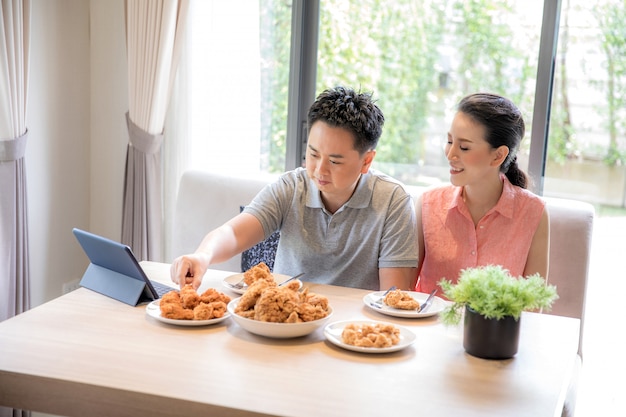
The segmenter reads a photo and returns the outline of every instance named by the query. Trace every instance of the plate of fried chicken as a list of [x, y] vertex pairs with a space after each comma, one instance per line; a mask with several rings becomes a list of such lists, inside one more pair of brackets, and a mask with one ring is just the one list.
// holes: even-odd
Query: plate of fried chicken
[[438, 314], [446, 307], [446, 302], [437, 296], [433, 297], [432, 302], [428, 309], [423, 312], [419, 311], [421, 304], [425, 302], [430, 294], [412, 291], [406, 291], [398, 289], [387, 293], [383, 291], [368, 293], [363, 297], [363, 301], [366, 306], [373, 310], [386, 315], [405, 318], [424, 318], [433, 316]]
[[416, 339], [416, 335], [406, 328], [389, 323], [375, 321], [363, 320], [353, 321], [349, 320], [332, 323], [327, 325], [324, 330], [324, 334], [327, 340], [333, 344], [344, 349], [362, 353], [388, 353], [398, 351], [404, 349], [414, 343]]
[[153, 301], [146, 306], [146, 314], [161, 322], [181, 326], [203, 326], [216, 324], [225, 320], [231, 315], [227, 310], [227, 305], [232, 299], [228, 296], [220, 292], [213, 288], [210, 288], [200, 294], [190, 285], [186, 285], [179, 291], [173, 290], [165, 294], [158, 300]]

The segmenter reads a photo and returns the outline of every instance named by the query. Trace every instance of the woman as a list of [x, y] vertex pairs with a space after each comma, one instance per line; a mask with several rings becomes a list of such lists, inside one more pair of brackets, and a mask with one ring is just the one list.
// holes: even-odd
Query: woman
[[417, 204], [418, 241], [420, 250], [416, 291], [429, 292], [438, 287], [438, 281], [443, 278], [456, 282], [460, 271], [465, 268], [493, 264], [502, 265], [514, 276], [526, 276], [538, 273], [546, 279], [548, 273], [549, 221], [544, 201], [527, 190], [528, 176], [518, 167], [516, 155], [525, 132], [525, 125], [521, 112], [510, 100], [494, 94], [480, 93], [467, 96], [460, 101], [448, 135], [445, 151], [450, 165], [450, 185], [430, 189], [422, 195]]

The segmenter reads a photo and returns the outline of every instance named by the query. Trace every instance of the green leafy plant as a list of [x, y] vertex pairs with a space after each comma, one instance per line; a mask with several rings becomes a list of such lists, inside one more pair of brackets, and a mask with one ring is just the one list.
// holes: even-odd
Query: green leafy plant
[[538, 274], [516, 278], [510, 275], [509, 271], [500, 266], [491, 265], [462, 270], [456, 285], [444, 278], [439, 283], [445, 295], [452, 302], [441, 314], [442, 323], [450, 325], [459, 324], [464, 307], [467, 306], [486, 318], [500, 319], [506, 316], [513, 316], [517, 320], [521, 315], [522, 311], [529, 311], [541, 309], [549, 309], [558, 297], [555, 285], [547, 285], [545, 280]]

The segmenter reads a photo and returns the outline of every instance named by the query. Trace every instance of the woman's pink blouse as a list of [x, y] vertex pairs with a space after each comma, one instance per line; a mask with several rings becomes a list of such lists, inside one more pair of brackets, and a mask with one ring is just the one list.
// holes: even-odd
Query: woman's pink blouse
[[429, 292], [438, 287], [437, 283], [443, 278], [456, 282], [461, 270], [471, 267], [490, 265], [502, 265], [514, 276], [521, 276], [524, 270], [532, 240], [541, 219], [545, 204], [542, 199], [529, 191], [513, 185], [504, 176], [504, 185], [502, 194], [497, 204], [481, 219], [476, 227], [462, 197], [462, 187], [448, 186], [433, 189], [424, 193], [422, 200], [422, 222], [425, 252], [424, 259], [416, 290], [422, 292]]

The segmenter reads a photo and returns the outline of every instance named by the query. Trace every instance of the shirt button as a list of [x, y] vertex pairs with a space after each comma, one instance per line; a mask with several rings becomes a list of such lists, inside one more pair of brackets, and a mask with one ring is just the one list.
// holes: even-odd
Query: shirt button
[[471, 251], [471, 255], [475, 255], [477, 253], [475, 251]]

